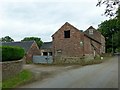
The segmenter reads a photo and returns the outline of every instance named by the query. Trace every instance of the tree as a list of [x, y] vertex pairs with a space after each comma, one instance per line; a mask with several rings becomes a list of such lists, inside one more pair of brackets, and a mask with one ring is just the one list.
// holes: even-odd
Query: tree
[[105, 21], [100, 24], [98, 29], [99, 29], [100, 32], [105, 36], [106, 40], [106, 48], [108, 52], [111, 52], [113, 48], [114, 53], [116, 51], [120, 51], [120, 0], [98, 0], [98, 2], [96, 6], [100, 6], [104, 4], [105, 6], [106, 4], [106, 8], [104, 14], [107, 16], [111, 16], [109, 17], [116, 16], [115, 18], [108, 20]]
[[116, 49], [120, 47], [120, 36], [119, 38], [120, 34], [120, 27], [118, 27], [118, 19], [116, 18], [114, 19], [107, 20], [103, 22], [99, 25], [98, 31], [99, 30], [103, 35], [104, 37], [105, 35], [106, 43], [106, 51], [108, 52], [112, 52], [112, 49], [114, 53]]
[[40, 48], [43, 42], [42, 42], [41, 38], [35, 37], [26, 37], [22, 40], [20, 41], [33, 41], [34, 40], [37, 44], [39, 47]]
[[98, 0], [98, 2], [96, 6], [100, 6], [104, 4], [105, 6], [106, 4], [106, 8], [104, 14], [108, 16], [110, 16], [110, 17], [115, 15], [117, 10], [120, 6], [120, 0]]
[[118, 32], [117, 34], [118, 38], [117, 36], [118, 40], [118, 42], [117, 40], [119, 50], [120, 52], [120, 8], [119, 6], [117, 13], [117, 17], [116, 15], [117, 19], [117, 26]]
[[13, 42], [14, 40], [9, 36], [4, 36], [6, 37], [2, 37], [0, 41], [5, 42]]

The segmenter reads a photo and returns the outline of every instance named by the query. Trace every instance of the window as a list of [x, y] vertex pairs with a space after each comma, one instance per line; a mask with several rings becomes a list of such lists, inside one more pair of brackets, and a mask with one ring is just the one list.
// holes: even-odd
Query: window
[[62, 52], [62, 50], [60, 49], [58, 50], [57, 51], [57, 56], [61, 56]]
[[47, 56], [49, 54], [47, 52], [43, 52], [43, 56]]
[[64, 38], [70, 38], [70, 30], [66, 31], [64, 31]]
[[91, 34], [93, 34], [93, 29], [89, 29], [89, 34], [93, 35]]
[[54, 37], [51, 38], [54, 40]]

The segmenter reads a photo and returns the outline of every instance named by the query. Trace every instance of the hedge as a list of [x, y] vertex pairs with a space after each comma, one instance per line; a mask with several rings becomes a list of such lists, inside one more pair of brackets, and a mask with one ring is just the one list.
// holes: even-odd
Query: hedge
[[1, 47], [0, 48], [1, 50], [2, 48], [2, 62], [6, 61], [10, 61], [19, 60], [23, 58], [25, 54], [24, 49], [20, 47], [14, 46], [3, 46]]

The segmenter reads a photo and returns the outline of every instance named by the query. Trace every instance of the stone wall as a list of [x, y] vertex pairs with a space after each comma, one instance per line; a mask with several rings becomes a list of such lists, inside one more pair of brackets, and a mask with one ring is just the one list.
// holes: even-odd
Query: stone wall
[[[94, 58], [93, 54], [85, 54], [85, 56], [77, 57], [55, 57], [54, 60], [54, 64], [82, 64], [88, 61], [94, 60]], [[96, 56], [99, 57], [101, 56]]]
[[83, 57], [56, 57], [54, 63], [57, 64], [80, 64], [85, 62], [83, 61], [85, 61]]
[[22, 60], [12, 61], [0, 62], [0, 67], [2, 64], [2, 80], [8, 79], [9, 78], [17, 74], [22, 71], [23, 64], [23, 60], [21, 59]]

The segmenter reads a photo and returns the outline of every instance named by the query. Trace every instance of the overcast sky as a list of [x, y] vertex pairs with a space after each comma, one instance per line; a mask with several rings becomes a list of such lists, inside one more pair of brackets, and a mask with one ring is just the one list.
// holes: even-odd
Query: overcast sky
[[108, 18], [102, 15], [104, 12], [105, 7], [96, 7], [96, 4], [98, 0], [57, 0], [0, 0], [0, 37], [8, 36], [12, 37], [15, 41], [19, 41], [23, 39], [24, 37], [28, 37], [32, 36], [41, 38], [43, 40], [41, 41], [47, 42], [52, 40], [51, 37], [51, 35], [55, 32], [66, 22], [68, 22], [77, 28], [81, 30], [85, 30], [90, 26], [92, 25], [93, 27], [97, 28], [100, 23]]

